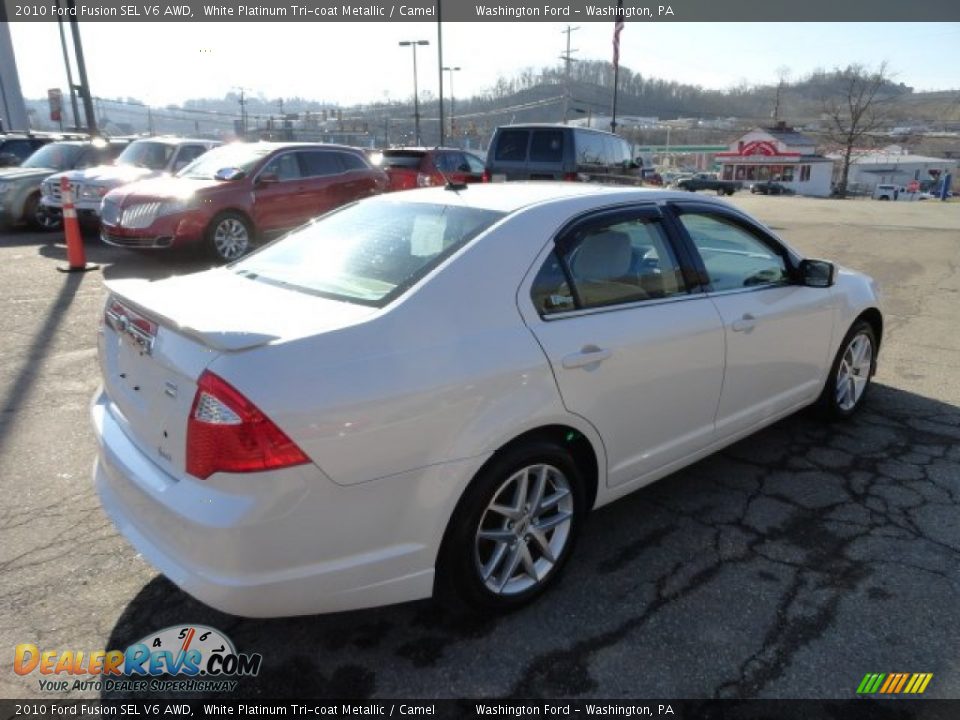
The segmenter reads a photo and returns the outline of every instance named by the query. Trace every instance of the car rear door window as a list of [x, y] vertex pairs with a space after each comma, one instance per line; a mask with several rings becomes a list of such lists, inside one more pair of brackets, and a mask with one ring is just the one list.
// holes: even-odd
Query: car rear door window
[[482, 174], [484, 171], [484, 164], [480, 159], [468, 153], [467, 152], [464, 156], [470, 172], [474, 174]]
[[365, 170], [369, 169], [369, 167], [359, 155], [347, 152], [341, 152], [343, 153], [338, 153], [341, 164], [346, 171]]
[[697, 212], [683, 212], [679, 218], [704, 263], [713, 291], [720, 292], [789, 282], [789, 275], [785, 259], [759, 237], [732, 218], [719, 213]]
[[338, 156], [342, 154], [328, 151], [307, 151], [298, 153], [301, 159], [302, 172], [305, 177], [318, 177], [335, 175], [344, 171]]
[[530, 134], [528, 130], [502, 130], [499, 135], [494, 153], [494, 158], [499, 161], [507, 161], [522, 162], [527, 159], [527, 148]]
[[532, 133], [529, 153], [531, 162], [561, 162], [563, 158], [563, 152], [564, 130], [537, 130]]
[[647, 212], [625, 219], [621, 213], [613, 222], [602, 220], [582, 226], [561, 242], [559, 252], [551, 254], [539, 271], [533, 283], [531, 295], [538, 312], [544, 315], [580, 308], [591, 308], [665, 298], [687, 292], [678, 263], [659, 217]]
[[606, 153], [603, 136], [598, 133], [582, 131], [576, 133], [577, 153], [578, 164], [585, 165], [599, 165], [603, 164]]

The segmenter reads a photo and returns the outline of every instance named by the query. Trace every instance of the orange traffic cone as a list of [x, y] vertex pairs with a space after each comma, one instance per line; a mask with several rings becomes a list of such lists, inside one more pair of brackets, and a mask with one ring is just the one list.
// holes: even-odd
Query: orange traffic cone
[[74, 204], [72, 190], [69, 180], [65, 176], [60, 179], [63, 224], [66, 239], [68, 263], [67, 267], [58, 266], [57, 269], [62, 272], [83, 272], [98, 269], [97, 265], [86, 262], [84, 245]]

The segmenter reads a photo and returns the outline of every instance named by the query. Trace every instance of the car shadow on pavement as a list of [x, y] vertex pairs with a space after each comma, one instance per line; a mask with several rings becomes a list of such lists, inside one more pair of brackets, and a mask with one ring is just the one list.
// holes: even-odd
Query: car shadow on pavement
[[[165, 627], [195, 623], [213, 626], [231, 638], [239, 652], [263, 654], [260, 676], [240, 679], [235, 697], [517, 697], [851, 697], [862, 673], [875, 668], [944, 668], [953, 663], [960, 632], [957, 573], [960, 563], [960, 408], [887, 386], [875, 385], [861, 413], [850, 422], [824, 422], [814, 411], [804, 411], [596, 512], [588, 518], [575, 553], [557, 586], [531, 606], [500, 618], [454, 617], [428, 601], [337, 614], [270, 620], [244, 619], [219, 613], [192, 599], [162, 576], [155, 577], [130, 601], [105, 640], [107, 649], [121, 649]], [[128, 697], [131, 693], [106, 690], [102, 697]]]
[[[105, 280], [140, 278], [151, 280], [162, 279], [176, 275], [182, 275], [203, 271], [216, 265], [213, 261], [198, 254], [190, 252], [162, 251], [157, 252], [132, 250], [114, 247], [104, 244], [96, 236], [85, 235], [84, 248], [87, 261], [98, 265]], [[67, 256], [67, 248], [62, 237], [54, 233], [55, 241], [42, 245], [38, 251], [42, 256], [66, 262]]]

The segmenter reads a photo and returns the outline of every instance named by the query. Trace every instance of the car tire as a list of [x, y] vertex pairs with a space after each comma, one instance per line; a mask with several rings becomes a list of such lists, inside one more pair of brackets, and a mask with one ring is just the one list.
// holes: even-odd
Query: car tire
[[39, 193], [34, 193], [27, 198], [24, 207], [24, 217], [30, 226], [35, 229], [43, 231], [53, 231], [62, 228], [62, 216], [57, 216], [49, 213], [41, 203]]
[[726, 189], [725, 194], [728, 196], [732, 196], [734, 193], [734, 189], [730, 188], [731, 189]]
[[819, 406], [828, 416], [838, 419], [845, 419], [851, 416], [861, 407], [870, 387], [873, 375], [876, 369], [876, 361], [878, 346], [875, 332], [871, 324], [863, 320], [858, 320], [853, 325], [844, 338], [832, 365], [824, 388], [819, 401]]
[[239, 212], [229, 211], [218, 214], [210, 223], [205, 234], [207, 250], [214, 258], [223, 262], [229, 262], [238, 259], [249, 252], [253, 246], [253, 232], [251, 224], [247, 218]]
[[540, 440], [517, 446], [493, 458], [471, 482], [453, 513], [438, 556], [435, 597], [449, 607], [484, 613], [508, 612], [530, 603], [554, 583], [572, 553], [585, 510], [584, 484], [579, 470], [568, 451], [552, 441]]

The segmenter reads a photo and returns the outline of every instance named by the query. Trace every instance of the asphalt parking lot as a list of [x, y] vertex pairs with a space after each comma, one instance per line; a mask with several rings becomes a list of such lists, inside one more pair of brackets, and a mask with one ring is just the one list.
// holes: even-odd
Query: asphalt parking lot
[[771, 697], [850, 698], [867, 672], [933, 672], [926, 696], [960, 698], [960, 307], [960, 204], [816, 200], [738, 195], [731, 202], [757, 215], [808, 256], [825, 257], [875, 275], [884, 291], [886, 326], [879, 371], [864, 411], [850, 424], [823, 424], [814, 414], [803, 412], [591, 515], [561, 584], [533, 607], [491, 621], [453, 618], [426, 602], [326, 616], [267, 621], [228, 617], [198, 604], [149, 567], [115, 532], [100, 509], [89, 478], [95, 447], [86, 407], [97, 385], [95, 328], [105, 294], [104, 279], [141, 275], [159, 277], [202, 269], [197, 259], [149, 256], [112, 249], [88, 238], [88, 257], [104, 266], [96, 273], [64, 275], [54, 269], [66, 256], [57, 236], [18, 231], [0, 233], [0, 300], [6, 309], [0, 327], [0, 484], [4, 499], [0, 511], [0, 697], [41, 697], [36, 674], [22, 678], [9, 671], [15, 645], [28, 642], [59, 651], [123, 648], [153, 631], [180, 623], [207, 623], [227, 633], [241, 651], [263, 653], [261, 676], [240, 682], [239, 695], [265, 697], [619, 697], [652, 698]]

